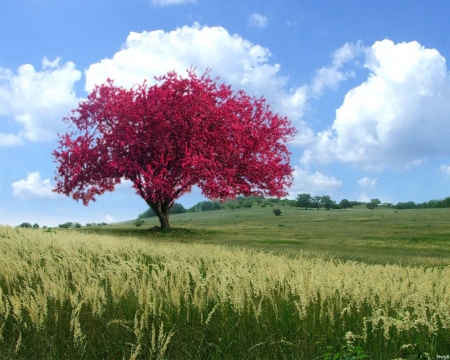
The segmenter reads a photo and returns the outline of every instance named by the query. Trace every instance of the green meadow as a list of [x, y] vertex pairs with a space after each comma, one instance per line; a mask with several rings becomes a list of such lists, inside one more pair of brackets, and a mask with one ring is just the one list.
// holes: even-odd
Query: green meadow
[[[142, 227], [135, 227], [134, 220], [105, 226], [87, 226], [80, 229], [21, 229], [0, 225], [0, 359], [305, 359], [309, 360], [370, 359], [439, 359], [450, 354], [450, 209], [404, 210], [355, 208], [344, 210], [309, 210], [276, 205], [271, 206], [184, 213], [171, 216], [172, 230], [160, 232], [156, 218], [146, 218]], [[273, 208], [282, 210], [281, 216], [274, 216]]]
[[[133, 224], [134, 220], [101, 227], [84, 227], [82, 231], [138, 236], [147, 239], [167, 241], [195, 242], [243, 247], [277, 253], [304, 252], [331, 256], [338, 259], [361, 261], [369, 263], [399, 263], [410, 265], [450, 265], [450, 208], [438, 209], [424, 209], [398, 210], [381, 207], [371, 211], [363, 206], [344, 210], [306, 209], [287, 206], [275, 205], [271, 206], [234, 209], [227, 209], [171, 215], [172, 232], [163, 233], [153, 228], [159, 225], [158, 218], [144, 218], [145, 223], [139, 229]], [[277, 208], [282, 211], [282, 216], [274, 216], [272, 209]]]

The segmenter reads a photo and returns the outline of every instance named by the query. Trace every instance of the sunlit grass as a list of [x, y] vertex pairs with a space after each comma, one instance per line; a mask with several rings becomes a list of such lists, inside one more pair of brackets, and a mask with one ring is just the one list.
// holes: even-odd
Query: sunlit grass
[[[374, 359], [410, 358], [418, 352], [412, 346], [402, 350], [402, 345], [411, 344], [433, 357], [450, 352], [450, 266], [433, 266], [373, 265], [290, 252], [286, 255], [197, 243], [192, 240], [227, 235], [222, 228], [205, 226], [206, 230], [184, 229], [165, 233], [161, 238], [156, 230], [150, 231], [154, 238], [85, 234], [73, 231], [50, 233], [34, 230], [0, 227], [0, 358], [17, 359], [317, 359], [330, 350], [339, 351], [348, 330], [356, 336], [355, 343]], [[177, 238], [191, 239], [190, 243], [180, 243]]]

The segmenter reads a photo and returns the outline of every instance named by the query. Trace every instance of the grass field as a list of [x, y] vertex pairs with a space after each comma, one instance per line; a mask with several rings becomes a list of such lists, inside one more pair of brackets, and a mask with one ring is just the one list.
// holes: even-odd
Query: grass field
[[49, 231], [0, 227], [0, 359], [336, 359], [436, 359], [450, 354], [450, 230], [448, 210], [375, 210], [357, 209], [324, 211], [281, 207], [282, 216], [274, 216], [271, 207], [180, 214], [171, 216], [173, 231], [161, 232], [153, 228], [157, 223], [157, 219], [148, 219], [141, 229], [128, 222], [107, 226]]
[[82, 230], [116, 234], [119, 233], [158, 239], [238, 246], [256, 249], [262, 249], [276, 253], [305, 251], [325, 255], [329, 255], [345, 260], [353, 260], [384, 264], [391, 263], [441, 265], [450, 265], [450, 209], [397, 210], [380, 208], [373, 210], [362, 208], [342, 210], [307, 210], [285, 206], [274, 206], [282, 211], [282, 216], [273, 216], [272, 207], [229, 210], [231, 209], [171, 215], [171, 224], [177, 231], [162, 235], [159, 231], [149, 233], [148, 229], [158, 225], [158, 218], [146, 218], [141, 228], [136, 228], [132, 221], [120, 223], [105, 227], [87, 227]]

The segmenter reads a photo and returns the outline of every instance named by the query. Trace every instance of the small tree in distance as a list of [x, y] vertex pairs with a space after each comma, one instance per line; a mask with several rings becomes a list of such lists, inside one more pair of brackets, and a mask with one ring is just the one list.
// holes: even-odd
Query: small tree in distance
[[33, 226], [32, 224], [27, 222], [24, 222], [22, 223], [16, 227], [23, 228], [32, 228]]
[[381, 203], [381, 201], [379, 199], [375, 198], [376, 199], [371, 199], [371, 201], [367, 203], [366, 202], [366, 206], [367, 208], [372, 210], [379, 206]]
[[340, 208], [346, 209], [352, 207], [352, 205], [349, 200], [345, 199], [342, 199], [339, 204], [342, 207]]
[[304, 194], [299, 194], [297, 197], [295, 205], [298, 207], [303, 207], [306, 209], [311, 206], [311, 202], [312, 200], [311, 195], [307, 193], [302, 193]]
[[325, 196], [321, 196], [320, 199], [322, 206], [326, 208], [326, 210], [328, 210], [334, 206], [336, 204], [334, 200], [333, 201], [329, 195], [323, 195]]
[[58, 149], [53, 152], [57, 166], [56, 186], [55, 191], [82, 201], [86, 205], [105, 192], [114, 190], [114, 186], [124, 179], [130, 180], [137, 194], [142, 197], [158, 217], [163, 230], [169, 228], [169, 212], [177, 198], [189, 192], [195, 184], [202, 190], [203, 195], [213, 200], [234, 198], [240, 194], [246, 196], [256, 195], [284, 196], [292, 180], [289, 153], [286, 143], [291, 140], [296, 131], [287, 118], [272, 112], [264, 98], [251, 97], [242, 91], [233, 92], [230, 86], [219, 84], [211, 79], [208, 72], [199, 77], [190, 69], [185, 79], [173, 72], [156, 79], [159, 83], [149, 87], [146, 82], [129, 90], [116, 86], [109, 78], [106, 84], [96, 86], [92, 92], [65, 121], [72, 127], [70, 132], [60, 136]]

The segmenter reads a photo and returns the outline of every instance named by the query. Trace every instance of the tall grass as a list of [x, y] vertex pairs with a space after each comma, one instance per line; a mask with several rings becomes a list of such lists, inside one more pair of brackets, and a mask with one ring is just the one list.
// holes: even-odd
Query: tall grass
[[416, 348], [433, 356], [450, 354], [450, 267], [418, 267], [394, 265], [369, 265], [301, 256], [278, 256], [267, 253], [200, 244], [152, 243], [115, 237], [60, 231], [53, 234], [35, 230], [0, 227], [0, 358], [23, 359], [317, 359], [327, 352], [339, 350], [352, 331], [355, 343], [374, 359], [411, 358]]

